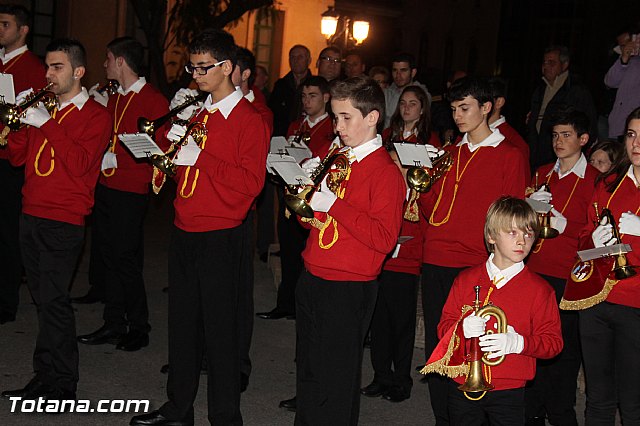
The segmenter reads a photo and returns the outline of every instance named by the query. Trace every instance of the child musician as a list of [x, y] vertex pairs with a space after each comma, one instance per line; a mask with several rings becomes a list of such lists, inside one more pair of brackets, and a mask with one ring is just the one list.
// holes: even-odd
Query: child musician
[[404, 142], [422, 144], [426, 143], [438, 147], [441, 145], [438, 135], [433, 129], [429, 99], [426, 93], [422, 87], [416, 85], [412, 85], [404, 88], [401, 95], [394, 113], [391, 118], [390, 127], [384, 130], [382, 134], [383, 142], [388, 145], [397, 142]]
[[[530, 271], [523, 262], [533, 245], [538, 228], [537, 215], [525, 201], [511, 197], [501, 197], [492, 204], [487, 212], [484, 230], [485, 243], [491, 254], [486, 262], [461, 272], [455, 280], [443, 310], [437, 333], [441, 340], [422, 373], [436, 372], [454, 379], [449, 381], [448, 404], [451, 425], [483, 425], [486, 417], [492, 425], [525, 425], [524, 385], [535, 376], [537, 358], [551, 358], [560, 353], [563, 344], [557, 303], [552, 288], [536, 274]], [[495, 366], [484, 366], [482, 375], [494, 388], [485, 394], [474, 392], [461, 392], [457, 387], [466, 381], [464, 375], [468, 375], [466, 355], [470, 348], [469, 339], [479, 338], [480, 350], [492, 361], [504, 356], [504, 361]], [[471, 306], [477, 295], [480, 307], [492, 304], [505, 312], [507, 326], [505, 332], [488, 333], [495, 329], [495, 320], [476, 315]], [[474, 289], [479, 285], [479, 295]]]
[[[541, 275], [554, 288], [556, 299], [559, 304], [572, 267], [578, 247], [578, 235], [587, 223], [586, 212], [590, 207], [598, 171], [588, 163], [581, 149], [589, 140], [589, 119], [582, 111], [570, 110], [557, 116], [552, 126], [552, 142], [557, 161], [540, 167], [536, 172], [532, 185], [535, 191], [529, 197], [552, 205], [550, 226], [559, 232], [558, 237], [538, 240], [527, 263], [528, 268]], [[577, 425], [575, 409], [577, 377], [581, 361], [578, 333], [578, 316], [576, 312], [560, 311], [564, 348], [557, 358], [538, 362], [537, 376], [527, 389], [526, 394], [528, 423], [542, 425], [546, 414], [551, 424], [566, 425]]]
[[343, 153], [349, 165], [335, 194], [327, 188], [326, 179], [310, 201], [316, 216], [311, 221], [312, 226], [303, 255], [305, 267], [296, 288], [297, 344], [297, 399], [296, 424], [313, 425], [357, 425], [359, 415], [360, 379], [364, 339], [374, 308], [377, 290], [376, 280], [386, 256], [396, 245], [402, 219], [402, 209], [406, 188], [401, 174], [382, 145], [381, 137], [376, 136], [376, 127], [384, 115], [384, 95], [376, 81], [363, 77], [355, 77], [337, 82], [331, 88], [331, 106], [335, 117], [335, 128], [345, 146]]
[[[640, 345], [640, 273], [619, 281], [613, 286], [603, 302], [579, 312], [579, 324], [587, 389], [586, 424], [613, 424], [616, 417], [616, 407], [620, 408], [620, 417], [624, 425], [640, 423], [640, 390], [637, 385], [640, 375], [640, 364], [637, 356]], [[605, 174], [603, 180], [597, 185], [593, 199], [601, 209], [606, 208], [610, 210], [616, 223], [603, 223], [593, 229], [593, 225], [588, 224], [580, 234], [581, 245], [598, 247], [614, 244], [612, 226], [618, 227], [622, 243], [631, 245], [633, 251], [626, 254], [628, 265], [640, 265], [640, 147], [640, 108], [636, 108], [627, 118], [624, 135], [627, 159], [620, 167]], [[595, 211], [592, 207], [588, 212], [589, 224], [595, 220]]]

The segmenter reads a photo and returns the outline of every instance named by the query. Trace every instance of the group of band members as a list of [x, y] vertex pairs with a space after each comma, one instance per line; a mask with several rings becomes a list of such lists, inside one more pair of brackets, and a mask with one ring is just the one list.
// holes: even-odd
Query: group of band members
[[[316, 171], [331, 150], [334, 164], [309, 202], [315, 217], [305, 221], [292, 214], [282, 223], [306, 229], [296, 243], [302, 258], [292, 310], [297, 317], [297, 424], [358, 424], [360, 393], [402, 402], [411, 392], [410, 362], [415, 318], [415, 289], [421, 268], [427, 369], [454, 376], [428, 366], [451, 362], [438, 357], [441, 346], [453, 347], [449, 328], [458, 324], [450, 313], [460, 308], [451, 287], [469, 289], [477, 282], [485, 282], [484, 305], [498, 299], [515, 324], [505, 331], [485, 336], [486, 321], [470, 316], [459, 319], [461, 339], [480, 337], [482, 350], [513, 358], [491, 368], [495, 389], [480, 399], [463, 399], [450, 378], [429, 374], [430, 401], [438, 424], [482, 424], [486, 415], [494, 424], [533, 424], [547, 417], [551, 424], [577, 424], [575, 410], [576, 377], [582, 358], [587, 381], [587, 421], [602, 425], [613, 420], [618, 406], [625, 425], [640, 420], [639, 367], [633, 356], [640, 345], [640, 276], [619, 279], [593, 303], [557, 312], [578, 248], [602, 247], [620, 242], [635, 246], [640, 236], [640, 109], [628, 116], [625, 137], [626, 157], [602, 176], [588, 163], [582, 151], [589, 139], [589, 120], [580, 112], [569, 110], [555, 116], [551, 135], [557, 160], [536, 170], [525, 193], [529, 170], [525, 150], [489, 117], [499, 108], [498, 94], [486, 78], [468, 77], [454, 83], [447, 94], [461, 137], [443, 149], [430, 127], [428, 98], [419, 88], [403, 90], [390, 128], [377, 137], [377, 129], [386, 112], [384, 94], [376, 82], [359, 76], [329, 85], [322, 77], [310, 77], [300, 87], [305, 116], [289, 126], [290, 143], [305, 143], [314, 157], [302, 164], [306, 173]], [[116, 136], [138, 131], [138, 117], [160, 117], [186, 102], [191, 104], [179, 114], [190, 124], [158, 125], [153, 138], [163, 150], [176, 143], [182, 144], [173, 161], [176, 167], [175, 219], [169, 251], [169, 354], [168, 401], [158, 410], [133, 418], [131, 424], [193, 424], [193, 408], [203, 356], [207, 356], [209, 420], [213, 423], [241, 424], [240, 395], [252, 370], [248, 356], [252, 327], [252, 209], [264, 183], [265, 160], [273, 127], [271, 113], [249, 88], [255, 59], [223, 30], [206, 30], [190, 42], [187, 69], [205, 98], [203, 103], [189, 102], [200, 93], [183, 88], [168, 105], [166, 99], [141, 76], [142, 46], [131, 38], [118, 38], [107, 45], [106, 78], [119, 84], [114, 94], [82, 87], [87, 55], [77, 40], [56, 39], [46, 47], [45, 68], [25, 45], [30, 18], [22, 7], [1, 6], [2, 72], [13, 74], [18, 106], [46, 84], [55, 97], [51, 112], [40, 102], [20, 114], [21, 129], [1, 131], [7, 147], [0, 149], [3, 192], [3, 239], [14, 244], [6, 254], [8, 283], [0, 309], [0, 319], [15, 317], [22, 259], [30, 291], [37, 308], [39, 329], [33, 358], [35, 377], [21, 389], [2, 392], [3, 397], [74, 399], [78, 381], [78, 353], [74, 316], [67, 293], [84, 238], [84, 219], [94, 207], [93, 241], [107, 269], [104, 327], [77, 340], [87, 344], [116, 343], [119, 349], [131, 351], [146, 346], [150, 329], [142, 274], [143, 226], [151, 180], [160, 189], [165, 175], [145, 161], [136, 161]], [[424, 143], [433, 159], [448, 155], [452, 161], [428, 192], [420, 195], [408, 188], [391, 142]], [[496, 228], [489, 224], [504, 195], [551, 204], [549, 224], [560, 235], [537, 241], [525, 219]], [[371, 323], [374, 382], [359, 390], [364, 337]], [[516, 253], [503, 270], [504, 234], [516, 237]], [[615, 224], [596, 217], [593, 202], [610, 210]], [[640, 265], [640, 257], [633, 250], [625, 256], [630, 265]], [[524, 297], [516, 300], [517, 282], [523, 282]]]

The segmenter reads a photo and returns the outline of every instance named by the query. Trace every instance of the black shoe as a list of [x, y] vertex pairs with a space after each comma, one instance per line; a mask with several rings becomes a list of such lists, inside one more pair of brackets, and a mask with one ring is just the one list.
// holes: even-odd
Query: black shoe
[[0, 311], [0, 324], [4, 324], [6, 323], [15, 321], [16, 317], [16, 313], [7, 311]]
[[257, 313], [256, 316], [263, 319], [271, 319], [275, 320], [287, 317], [287, 318], [291, 317], [295, 318], [295, 313], [294, 313], [283, 311], [277, 308], [276, 308], [271, 311], [267, 312]]
[[374, 381], [365, 387], [360, 390], [361, 394], [370, 397], [378, 397], [384, 394], [389, 388], [388, 386], [378, 383]]
[[17, 397], [25, 399], [35, 399], [31, 397], [36, 395], [36, 397], [54, 390], [54, 388], [44, 383], [37, 378], [33, 378], [24, 388], [12, 390], [6, 390], [1, 393], [2, 398], [7, 399], [13, 397]]
[[99, 329], [91, 334], [83, 335], [77, 337], [77, 342], [89, 345], [112, 344], [117, 344], [124, 334], [105, 325]]
[[535, 416], [527, 419], [525, 423], [525, 426], [545, 426], [545, 417], [543, 416]]
[[128, 333], [122, 336], [116, 346], [116, 349], [130, 352], [139, 350], [144, 347], [148, 346], [149, 342], [149, 338], [148, 334], [137, 330], [130, 330]]
[[389, 401], [398, 403], [410, 398], [410, 393], [405, 390], [399, 386], [392, 386], [382, 395], [384, 399]]
[[72, 303], [81, 304], [89, 304], [98, 303], [98, 302], [102, 303], [104, 302], [104, 298], [96, 293], [89, 290], [89, 291], [86, 295], [77, 297], [72, 297], [71, 300]]
[[280, 408], [284, 408], [288, 410], [289, 411], [295, 412], [297, 407], [296, 395], [293, 398], [281, 401], [280, 400], [279, 406]]
[[151, 425], [174, 426], [190, 426], [194, 425], [194, 421], [184, 421], [172, 420], [168, 419], [161, 414], [158, 409], [149, 413], [143, 415], [135, 416], [130, 421], [129, 425]]

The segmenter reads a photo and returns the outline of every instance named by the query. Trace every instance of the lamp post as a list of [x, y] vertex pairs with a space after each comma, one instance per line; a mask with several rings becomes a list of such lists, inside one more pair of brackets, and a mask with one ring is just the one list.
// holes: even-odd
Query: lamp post
[[369, 28], [369, 22], [364, 20], [352, 20], [350, 16], [340, 15], [331, 5], [329, 9], [322, 14], [321, 25], [321, 33], [326, 37], [328, 45], [336, 45], [344, 50], [346, 50], [353, 46], [361, 45], [368, 36]]

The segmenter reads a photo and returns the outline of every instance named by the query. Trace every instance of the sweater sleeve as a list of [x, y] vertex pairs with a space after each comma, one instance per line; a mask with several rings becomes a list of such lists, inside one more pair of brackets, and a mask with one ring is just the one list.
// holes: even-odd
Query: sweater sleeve
[[27, 140], [28, 138], [28, 127], [26, 127], [16, 132], [10, 132], [8, 136], [8, 142], [6, 148], [8, 154], [8, 158], [11, 164], [15, 167], [24, 165], [26, 161], [28, 150]]
[[615, 61], [606, 74], [604, 78], [604, 84], [610, 88], [618, 88], [626, 72], [630, 65], [623, 65], [620, 58]]
[[558, 307], [555, 297], [550, 287], [544, 291], [537, 292], [539, 295], [531, 306], [533, 306], [531, 320], [531, 335], [523, 335], [524, 341], [524, 348], [521, 354], [536, 358], [549, 359], [554, 357], [559, 354], [563, 347], [563, 342]]
[[338, 198], [328, 213], [356, 239], [368, 247], [383, 254], [388, 254], [396, 244], [402, 221], [402, 208], [406, 190], [402, 177], [395, 165], [389, 165], [386, 173], [378, 173], [370, 178], [371, 186], [370, 192], [372, 201], [370, 210], [362, 211], [342, 199]]
[[[79, 136], [74, 138], [69, 135], [64, 127], [54, 119], [48, 120], [40, 129], [58, 154], [70, 174], [77, 177], [81, 177], [92, 171], [97, 157], [102, 155], [107, 146], [111, 132], [110, 116], [103, 107], [93, 109], [85, 124], [83, 132], [77, 132]], [[84, 108], [91, 107], [85, 104]]]

